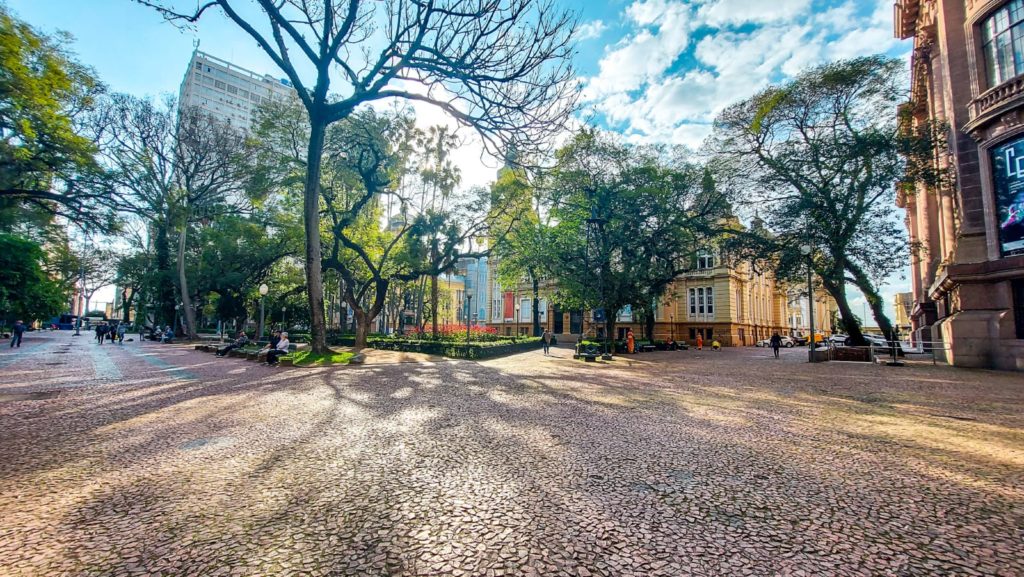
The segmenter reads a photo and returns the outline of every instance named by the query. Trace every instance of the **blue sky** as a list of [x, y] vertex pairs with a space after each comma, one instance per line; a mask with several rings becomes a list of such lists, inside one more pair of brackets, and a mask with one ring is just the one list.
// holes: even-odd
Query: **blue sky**
[[[881, 52], [897, 56], [907, 55], [911, 46], [892, 37], [892, 0], [611, 0], [607, 1], [561, 0], [565, 8], [578, 14], [582, 25], [575, 64], [583, 89], [583, 114], [605, 128], [618, 131], [634, 142], [662, 142], [697, 147], [707, 134], [711, 118], [726, 105], [819, 62]], [[272, 63], [247, 36], [216, 13], [204, 17], [195, 30], [182, 31], [167, 24], [153, 11], [127, 0], [5, 0], [17, 15], [45, 31], [65, 30], [75, 37], [73, 48], [82, 62], [89, 64], [112, 89], [144, 96], [177, 92], [196, 41], [204, 51], [261, 73], [279, 74]], [[456, 158], [463, 166], [464, 184], [483, 184], [493, 178], [495, 165], [481, 159], [479, 145], [471, 140]], [[446, 122], [442, 114], [417, 106], [424, 123]], [[893, 277], [884, 295], [907, 289], [907, 282]], [[194, 5], [194, 0], [177, 0], [179, 7]], [[855, 300], [853, 310], [861, 310], [861, 300]]]

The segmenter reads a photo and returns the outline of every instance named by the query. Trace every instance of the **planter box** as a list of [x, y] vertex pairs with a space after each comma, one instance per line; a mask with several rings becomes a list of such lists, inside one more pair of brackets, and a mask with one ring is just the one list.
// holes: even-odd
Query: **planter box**
[[836, 347], [834, 351], [833, 359], [839, 361], [872, 362], [872, 356], [870, 348], [864, 347]]

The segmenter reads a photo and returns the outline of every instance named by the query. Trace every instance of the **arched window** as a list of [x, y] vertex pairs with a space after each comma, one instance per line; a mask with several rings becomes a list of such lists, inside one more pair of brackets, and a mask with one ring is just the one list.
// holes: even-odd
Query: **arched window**
[[994, 87], [1024, 72], [1024, 0], [1012, 0], [995, 11], [981, 22], [981, 36], [989, 87]]

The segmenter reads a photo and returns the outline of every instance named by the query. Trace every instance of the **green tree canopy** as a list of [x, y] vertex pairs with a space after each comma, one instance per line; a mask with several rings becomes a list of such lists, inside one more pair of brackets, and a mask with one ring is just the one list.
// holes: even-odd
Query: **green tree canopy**
[[557, 156], [558, 163], [545, 182], [550, 213], [554, 224], [548, 234], [548, 275], [557, 281], [558, 299], [569, 307], [604, 310], [606, 335], [614, 332], [616, 313], [627, 305], [650, 312], [653, 304], [679, 274], [692, 268], [697, 251], [708, 247], [727, 223], [728, 207], [714, 186], [709, 186], [701, 167], [673, 158], [661, 147], [628, 147], [612, 135], [588, 129], [578, 134]]
[[0, 316], [7, 322], [22, 320], [29, 322], [36, 319], [47, 319], [61, 313], [65, 308], [69, 295], [63, 291], [58, 281], [51, 278], [44, 270], [45, 260], [44, 253], [40, 246], [28, 240], [7, 234], [0, 234]]
[[716, 156], [716, 171], [730, 186], [737, 201], [758, 211], [767, 223], [765, 233], [736, 236], [733, 249], [770, 264], [781, 278], [797, 278], [808, 260], [799, 253], [802, 245], [812, 246], [811, 262], [823, 286], [836, 301], [845, 324], [855, 342], [863, 340], [845, 293], [846, 282], [854, 283], [864, 294], [881, 329], [888, 335], [892, 331], [877, 288], [880, 281], [905, 264], [909, 246], [900, 221], [896, 218], [893, 197], [896, 183], [908, 174], [900, 151], [909, 149], [897, 122], [897, 105], [907, 98], [904, 63], [880, 55], [827, 64], [808, 69], [792, 81], [765, 89], [751, 98], [730, 106], [717, 117], [709, 147]]
[[71, 40], [65, 33], [52, 39], [12, 16], [6, 7], [0, 4], [0, 200], [31, 206], [52, 214], [61, 214], [94, 228], [108, 229], [113, 225], [114, 203], [96, 158], [97, 148], [91, 136], [92, 110], [104, 89], [91, 69], [77, 62], [65, 47]]

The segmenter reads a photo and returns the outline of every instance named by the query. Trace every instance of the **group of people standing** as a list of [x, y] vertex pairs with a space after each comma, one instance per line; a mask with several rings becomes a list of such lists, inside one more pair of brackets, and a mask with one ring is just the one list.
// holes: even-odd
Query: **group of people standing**
[[104, 339], [114, 343], [123, 344], [124, 338], [127, 331], [127, 323], [121, 322], [110, 324], [103, 322], [96, 325], [95, 330], [96, 339], [99, 345], [103, 345]]

